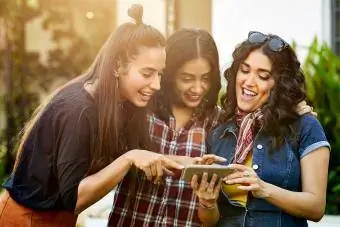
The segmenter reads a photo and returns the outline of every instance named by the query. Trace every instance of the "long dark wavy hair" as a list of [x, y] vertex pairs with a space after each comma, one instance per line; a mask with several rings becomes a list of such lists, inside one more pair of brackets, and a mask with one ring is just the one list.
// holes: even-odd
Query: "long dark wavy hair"
[[[292, 139], [296, 140], [296, 133], [293, 126], [294, 121], [299, 117], [295, 109], [295, 108], [300, 101], [307, 99], [306, 94], [306, 89], [305, 78], [294, 50], [289, 46], [278, 53], [271, 50], [268, 44], [269, 39], [262, 43], [251, 43], [247, 40], [241, 43], [233, 52], [233, 61], [231, 66], [224, 72], [224, 76], [227, 81], [227, 92], [221, 99], [222, 108], [226, 111], [226, 120], [231, 120], [234, 116], [237, 108], [236, 91], [236, 76], [241, 63], [243, 63], [252, 51], [259, 50], [270, 59], [272, 66], [272, 73], [275, 83], [268, 100], [262, 107], [262, 111], [264, 115], [264, 124], [262, 130], [265, 134], [273, 137], [271, 149], [278, 149], [282, 144], [286, 136], [290, 135]], [[273, 37], [273, 35], [269, 35], [269, 37]]]
[[196, 116], [200, 119], [204, 118], [213, 110], [216, 105], [220, 88], [221, 88], [219, 62], [218, 51], [215, 43], [211, 35], [206, 31], [199, 29], [190, 29], [184, 28], [177, 31], [168, 38], [166, 48], [166, 65], [164, 71], [164, 75], [161, 80], [161, 90], [157, 92], [153, 99], [153, 111], [158, 117], [164, 121], [168, 121], [170, 115], [172, 115], [172, 107], [176, 99], [175, 86], [175, 76], [179, 69], [185, 64], [190, 61], [199, 58], [207, 59], [211, 67], [210, 75], [211, 81], [211, 85], [210, 89], [202, 102], [195, 112]]

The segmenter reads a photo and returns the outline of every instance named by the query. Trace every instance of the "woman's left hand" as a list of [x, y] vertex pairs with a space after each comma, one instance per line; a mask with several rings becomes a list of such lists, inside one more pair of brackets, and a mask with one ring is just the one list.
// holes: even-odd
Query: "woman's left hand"
[[212, 209], [216, 207], [217, 205], [217, 201], [222, 182], [222, 179], [218, 179], [217, 175], [215, 174], [214, 173], [209, 183], [208, 178], [208, 173], [203, 173], [200, 183], [198, 181], [198, 176], [196, 175], [193, 176], [191, 182], [191, 186], [199, 201], [199, 205], [204, 208]]
[[269, 195], [267, 188], [268, 183], [265, 182], [259, 178], [254, 170], [250, 167], [244, 166], [246, 165], [235, 164], [231, 164], [230, 167], [235, 170], [235, 172], [227, 176], [222, 180], [227, 184], [241, 184], [238, 188], [238, 189], [246, 191], [251, 191], [254, 197], [259, 198], [267, 198]]

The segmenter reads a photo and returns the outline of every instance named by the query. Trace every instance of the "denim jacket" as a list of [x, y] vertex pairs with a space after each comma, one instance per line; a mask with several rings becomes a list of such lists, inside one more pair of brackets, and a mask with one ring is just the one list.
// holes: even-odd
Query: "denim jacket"
[[[330, 149], [330, 145], [327, 141], [324, 131], [318, 120], [309, 113], [300, 117], [296, 122], [294, 127], [297, 132], [297, 141], [293, 142], [287, 138], [279, 150], [273, 152], [269, 152], [269, 145], [272, 137], [261, 134], [261, 129], [254, 139], [253, 150], [253, 160], [252, 167], [260, 178], [266, 182], [291, 191], [301, 191], [301, 172], [300, 161], [303, 157], [317, 149], [324, 146]], [[219, 200], [219, 205], [221, 218], [217, 226], [247, 226], [276, 227], [285, 226], [294, 227], [307, 226], [307, 220], [293, 216], [286, 213], [278, 207], [269, 203], [265, 200], [252, 197], [250, 192], [248, 196], [246, 208], [240, 207], [234, 201], [230, 201], [225, 193], [221, 192]], [[234, 120], [231, 120], [226, 123], [221, 125], [211, 132], [208, 138], [208, 144], [210, 148], [210, 153], [227, 158], [227, 165], [232, 161], [235, 151], [238, 129]]]

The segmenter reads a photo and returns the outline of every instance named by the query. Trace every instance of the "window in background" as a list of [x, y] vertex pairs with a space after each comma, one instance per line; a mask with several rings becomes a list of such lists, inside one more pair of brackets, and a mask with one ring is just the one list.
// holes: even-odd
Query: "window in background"
[[331, 14], [332, 28], [332, 48], [335, 54], [339, 55], [340, 57], [340, 0], [332, 0], [331, 4], [331, 8], [332, 16]]

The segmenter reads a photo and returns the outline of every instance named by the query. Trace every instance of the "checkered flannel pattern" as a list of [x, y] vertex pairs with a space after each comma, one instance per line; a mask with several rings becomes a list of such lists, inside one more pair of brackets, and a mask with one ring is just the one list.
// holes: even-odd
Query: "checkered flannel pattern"
[[[143, 174], [139, 174], [137, 180], [135, 197], [130, 200], [130, 206], [126, 202], [129, 191], [129, 178], [126, 176], [117, 189], [112, 210], [109, 221], [109, 226], [125, 227], [130, 226], [155, 226], [159, 227], [172, 226], [178, 226], [189, 227], [201, 226], [197, 213], [198, 201], [189, 184], [180, 179], [180, 172], [174, 175], [176, 176], [166, 177], [164, 184], [158, 185], [149, 182]], [[197, 157], [204, 155], [206, 152], [206, 146], [205, 139], [209, 130], [217, 124], [220, 118], [221, 110], [217, 107], [208, 119], [207, 117], [204, 121], [198, 121], [193, 118], [185, 127], [175, 130], [175, 119], [171, 115], [168, 124], [161, 120], [154, 115], [149, 115], [148, 119], [150, 124], [150, 134], [153, 141], [158, 152], [167, 155], [175, 155]]]

